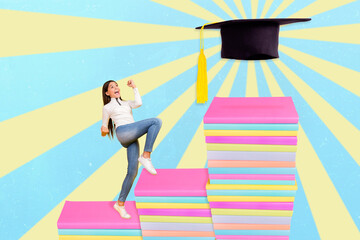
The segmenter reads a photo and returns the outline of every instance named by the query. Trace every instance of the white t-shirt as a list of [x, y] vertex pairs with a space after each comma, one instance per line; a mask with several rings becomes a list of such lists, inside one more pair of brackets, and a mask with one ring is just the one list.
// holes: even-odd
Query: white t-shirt
[[133, 88], [135, 97], [135, 101], [123, 101], [118, 98], [111, 98], [110, 102], [103, 106], [103, 110], [102, 111], [103, 113], [102, 126], [108, 127], [108, 123], [110, 117], [115, 124], [115, 128], [121, 125], [129, 124], [134, 122], [132, 111], [133, 108], [137, 108], [141, 106], [142, 105], [142, 101], [139, 92], [137, 88]]

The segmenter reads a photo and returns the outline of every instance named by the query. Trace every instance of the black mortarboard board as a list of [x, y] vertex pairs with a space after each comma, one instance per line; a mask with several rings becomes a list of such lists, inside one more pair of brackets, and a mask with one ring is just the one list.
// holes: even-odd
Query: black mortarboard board
[[[222, 42], [221, 57], [223, 58], [247, 60], [261, 60], [278, 58], [279, 27], [282, 25], [300, 22], [310, 21], [310, 18], [272, 18], [268, 19], [241, 19], [219, 22], [205, 25], [203, 29], [220, 29], [221, 33]], [[200, 26], [195, 29], [199, 29], [203, 26]]]

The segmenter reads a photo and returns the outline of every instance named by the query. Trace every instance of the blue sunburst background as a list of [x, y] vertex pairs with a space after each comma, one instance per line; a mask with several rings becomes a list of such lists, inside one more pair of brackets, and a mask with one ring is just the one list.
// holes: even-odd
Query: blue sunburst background
[[[218, 96], [242, 97], [249, 96], [292, 96], [299, 114], [301, 127], [297, 160], [297, 179], [298, 185], [290, 236], [291, 240], [318, 239], [359, 239], [360, 219], [360, 72], [360, 1], [292, 0], [178, 0], [174, 1], [158, 0], [86, 0], [72, 1], [44, 0], [0, 0], [0, 19], [3, 25], [0, 49], [0, 147], [0, 239], [58, 239], [56, 223], [65, 200], [113, 200], [117, 198], [126, 169], [126, 155], [118, 141], [100, 137], [101, 115], [101, 85], [109, 79], [117, 80], [126, 98], [133, 98], [124, 81], [132, 78], [137, 84], [144, 103], [142, 107], [134, 111], [135, 121], [159, 115], [164, 123], [152, 156], [157, 168], [206, 168], [206, 159], [202, 128], [202, 119], [210, 103], [199, 105], [195, 103], [195, 86], [199, 45], [199, 32], [193, 28], [209, 22], [239, 18], [312, 17], [310, 22], [281, 26], [279, 59], [263, 61], [237, 61], [220, 59], [220, 35], [213, 31], [205, 31], [205, 45], [209, 78], [209, 99]], [[128, 200], [134, 200], [133, 189]]]

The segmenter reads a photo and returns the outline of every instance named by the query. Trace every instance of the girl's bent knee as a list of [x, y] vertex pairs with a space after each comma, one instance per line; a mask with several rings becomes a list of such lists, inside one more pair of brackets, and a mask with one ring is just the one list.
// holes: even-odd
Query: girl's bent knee
[[159, 118], [154, 118], [155, 121], [157, 125], [159, 125], [161, 128], [162, 124], [162, 120]]

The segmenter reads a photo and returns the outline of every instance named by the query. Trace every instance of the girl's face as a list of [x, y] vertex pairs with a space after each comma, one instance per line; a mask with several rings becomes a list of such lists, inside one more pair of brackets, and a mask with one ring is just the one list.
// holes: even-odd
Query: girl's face
[[108, 85], [108, 89], [106, 93], [105, 93], [106, 95], [111, 97], [112, 98], [119, 98], [120, 96], [120, 88], [119, 88], [117, 83], [116, 82], [112, 82]]

